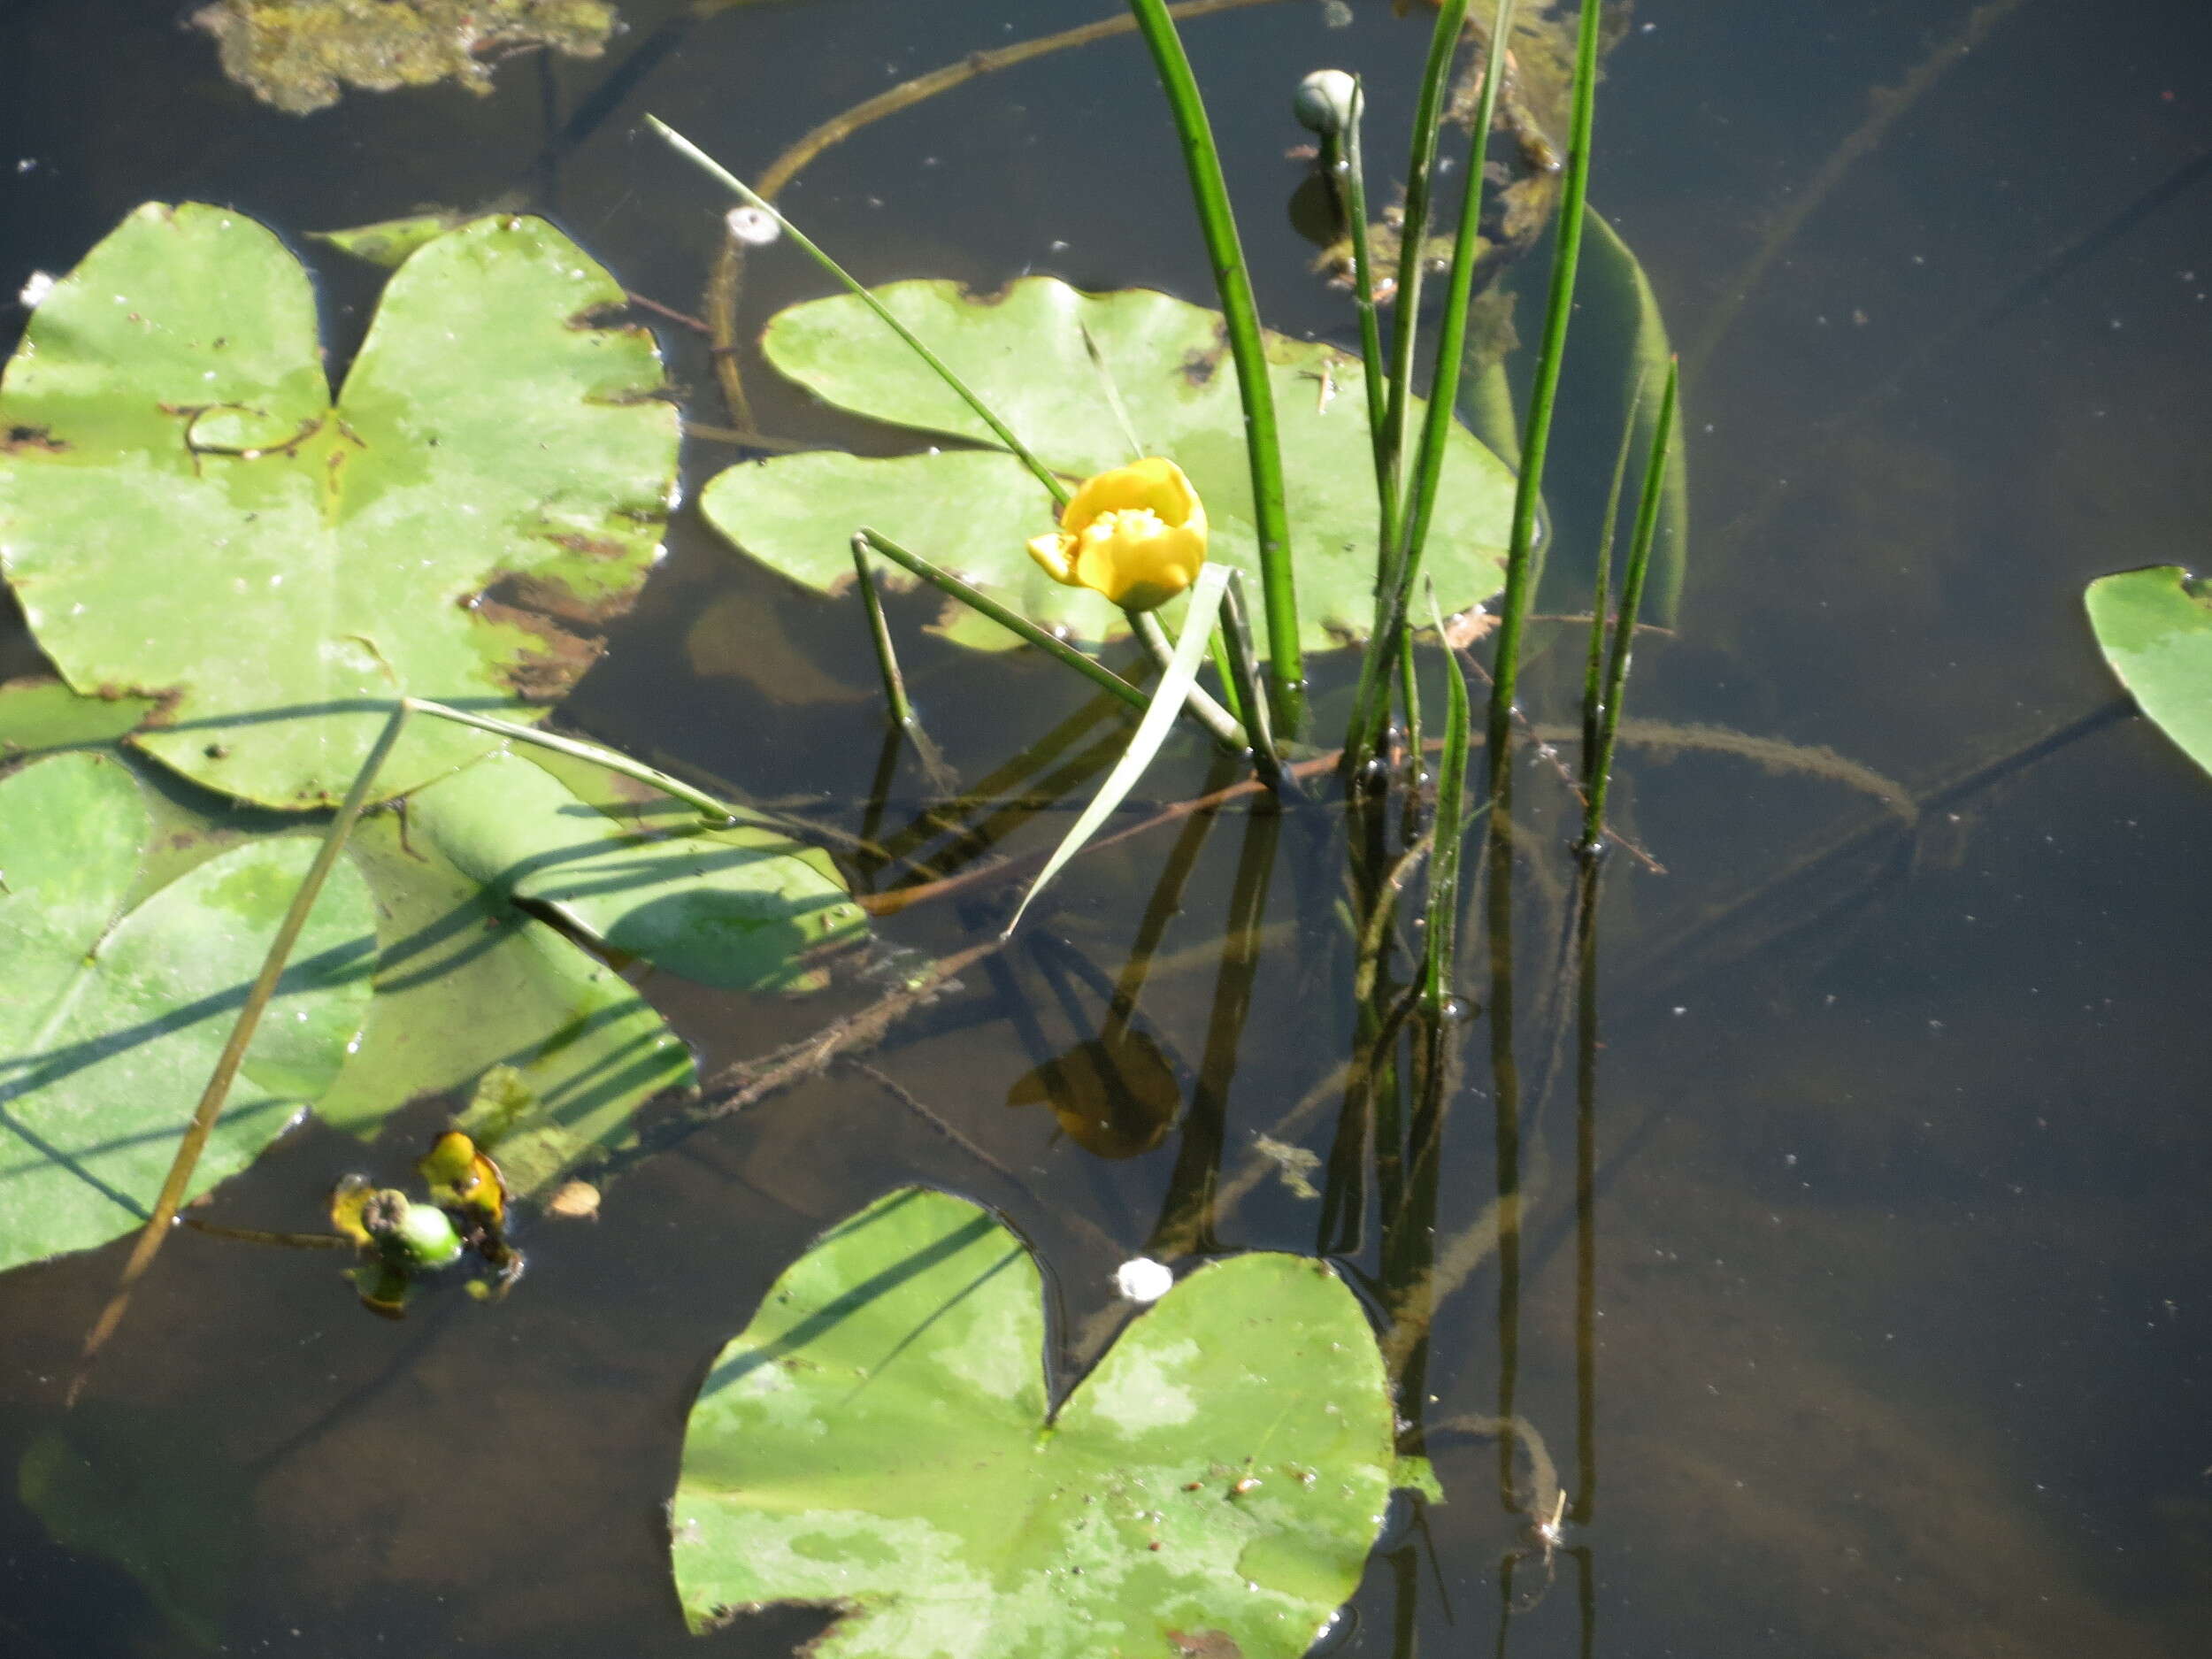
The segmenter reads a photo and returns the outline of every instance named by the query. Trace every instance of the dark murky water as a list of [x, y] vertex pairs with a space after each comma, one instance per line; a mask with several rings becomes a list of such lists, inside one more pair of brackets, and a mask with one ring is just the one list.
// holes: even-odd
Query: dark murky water
[[[1528, 1107], [1529, 1242], [1509, 1332], [1486, 1264], [1444, 1307], [1429, 1378], [1431, 1422], [1494, 1412], [1509, 1348], [1517, 1409], [1594, 1502], [1542, 1603], [1501, 1624], [1543, 1577], [1499, 1500], [1491, 1448], [1440, 1435], [1448, 1502], [1371, 1570], [1348, 1654], [1428, 1653], [2153, 1655], [2200, 1654], [2212, 1601], [2212, 1134], [2204, 1009], [2212, 1004], [2212, 784], [2116, 702], [2079, 610], [2082, 584], [2115, 567], [2198, 559], [2212, 504], [2202, 396], [2212, 366], [2212, 253], [2200, 164], [2212, 141], [2212, 15], [2194, 4], [1767, 4], [1643, 5], [1604, 88], [1594, 196], [1647, 265], [1686, 357], [1696, 534], [1679, 634], [1640, 650], [1635, 713], [1830, 749], [1903, 786], [1924, 808], [1910, 829], [1863, 790], [1756, 757], [1639, 747], [1624, 782], [1634, 830], [1671, 872], [1610, 874], [1591, 1388], [1577, 1374], [1572, 1090]], [[896, 1181], [934, 1179], [1002, 1206], [1039, 1243], [1077, 1329], [1151, 1227], [1176, 1151], [1102, 1165], [1002, 1101], [1033, 1055], [1078, 1040], [1029, 956], [876, 1058], [1020, 1177], [982, 1170], [860, 1077], [816, 1081], [616, 1187], [597, 1225], [541, 1229], [524, 1289], [492, 1310], [447, 1297], [399, 1327], [361, 1317], [322, 1258], [180, 1242], [165, 1256], [73, 1432], [201, 1448], [168, 1491], [196, 1546], [162, 1571], [234, 1653], [584, 1655], [782, 1652], [814, 1626], [794, 1617], [689, 1640], [666, 1583], [661, 1515], [699, 1367], [815, 1230]], [[710, 17], [546, 182], [535, 158], [606, 65], [511, 63], [489, 101], [448, 89], [360, 96], [305, 121], [255, 107], [165, 6], [7, 0], [0, 120], [0, 288], [70, 264], [141, 199], [213, 199], [296, 234], [526, 188], [636, 291], [691, 308], [717, 232], [710, 189], [634, 128], [648, 106], [747, 173], [819, 120], [910, 74], [1110, 7], [795, 0]], [[1208, 294], [1171, 139], [1141, 50], [1125, 39], [987, 79], [873, 127], [818, 161], [784, 204], [864, 279], [950, 274], [989, 288], [1023, 272]], [[857, 821], [881, 733], [858, 621], [747, 569], [686, 518], [665, 566], [568, 711], [583, 729]], [[1224, 816], [1202, 844], [1145, 1007], [1186, 1056], [1204, 1053], [1233, 888], [1272, 859], [1250, 1021], [1222, 1083], [1232, 1165], [1340, 1055], [1349, 1018], [1297, 949], [1300, 891], [1327, 890], [1340, 854], [1310, 829]], [[1362, 68], [1386, 133], [1402, 122], [1425, 31], [1371, 0], [1339, 31], [1315, 0], [1287, 0], [1191, 25], [1271, 324], [1348, 337], [1279, 206], [1296, 184], [1286, 88], [1323, 61]], [[55, 1543], [0, 1499], [0, 1650], [92, 1657], [196, 1652], [133, 1578]], [[58, 1382], [120, 1259], [110, 1249], [0, 1281], [0, 1462], [58, 1421]], [[895, 608], [926, 718], [972, 779], [1077, 708], [1057, 679], [920, 641], [918, 601]], [[1079, 867], [1045, 929], [1115, 972], [1164, 855], [1165, 837]], [[218, 1213], [261, 1226], [312, 1226], [320, 1194], [361, 1153], [310, 1128], [223, 1192]], [[1974, 23], [1983, 32], [1836, 181], [1747, 291], [1762, 235], [1809, 196], [1870, 104]], [[653, 994], [710, 1055], [757, 1052], [829, 1010], [761, 1007], [657, 981]], [[1486, 1099], [1463, 1099], [1444, 1192], [1455, 1231], [1494, 1188]], [[1311, 1248], [1312, 1206], [1264, 1181], [1224, 1220], [1225, 1244]], [[755, 376], [762, 425], [795, 438], [850, 442], [831, 417]], [[820, 289], [813, 272], [781, 251], [753, 263], [748, 317]], [[1599, 488], [1610, 440], [1571, 426], [1553, 462], [1559, 496]], [[324, 259], [333, 328], [358, 330], [375, 285]], [[927, 952], [969, 937], [960, 916], [917, 910], [887, 932]], [[705, 356], [671, 329], [672, 365], [712, 410]], [[1532, 706], [1570, 718], [1570, 675], [1541, 665]], [[1202, 786], [1187, 756], [1146, 785], [1162, 799]], [[680, 7], [635, 3], [626, 49]], [[1531, 891], [1527, 955], [1540, 975], [1545, 910]], [[703, 443], [687, 458], [693, 486], [728, 458]], [[1553, 1041], [1531, 993], [1526, 1052]]]

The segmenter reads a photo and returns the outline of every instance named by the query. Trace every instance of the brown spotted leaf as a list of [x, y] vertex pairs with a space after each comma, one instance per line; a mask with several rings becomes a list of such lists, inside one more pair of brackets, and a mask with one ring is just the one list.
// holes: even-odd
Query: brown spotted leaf
[[[395, 274], [334, 406], [322, 362], [308, 275], [268, 230], [240, 214], [202, 204], [140, 207], [42, 301], [0, 383], [0, 430], [16, 437], [0, 454], [0, 562], [42, 648], [78, 692], [158, 698], [164, 711], [132, 741], [204, 786], [283, 809], [329, 803], [342, 793], [400, 693], [527, 720], [565, 693], [597, 656], [599, 624], [628, 606], [653, 562], [674, 478], [678, 425], [650, 335], [599, 319], [623, 295], [609, 275], [541, 219], [482, 218], [429, 242]], [[488, 735], [428, 719], [417, 721], [383, 776], [384, 795], [420, 785], [495, 746]]]

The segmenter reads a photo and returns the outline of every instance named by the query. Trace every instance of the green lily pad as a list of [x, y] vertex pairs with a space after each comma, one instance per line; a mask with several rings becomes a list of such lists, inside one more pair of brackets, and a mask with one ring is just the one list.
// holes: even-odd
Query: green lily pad
[[691, 810], [676, 805], [672, 826], [658, 817], [625, 824], [587, 802], [560, 779], [519, 755], [497, 753], [411, 798], [408, 810], [414, 832], [433, 840], [460, 872], [511, 899], [544, 905], [590, 940], [677, 974], [718, 987], [792, 993], [818, 990], [827, 982], [818, 960], [827, 951], [865, 937], [866, 920], [823, 855], [755, 825], [703, 830]]
[[[188, 1119], [280, 920], [317, 849], [311, 837], [265, 840], [209, 858], [133, 905], [128, 902], [153, 823], [138, 786], [117, 760], [96, 754], [67, 754], [35, 763], [0, 782], [0, 1269], [97, 1245], [134, 1230], [149, 1214]], [[368, 891], [358, 872], [342, 860], [325, 886], [196, 1171], [191, 1191], [201, 1192], [249, 1164], [337, 1075], [367, 1010], [372, 919]]]
[[[623, 299], [614, 280], [541, 219], [482, 218], [423, 245], [393, 278], [334, 408], [320, 362], [313, 296], [305, 273], [265, 227], [219, 207], [152, 204], [134, 212], [41, 303], [0, 386], [0, 562], [44, 651], [78, 692], [157, 697], [162, 711], [132, 741], [203, 786], [281, 809], [330, 804], [343, 792], [401, 692], [523, 719], [563, 694], [597, 656], [592, 624], [627, 606], [651, 565], [673, 480], [678, 426], [649, 334], [590, 320]], [[382, 777], [388, 795], [416, 787], [488, 751], [496, 739], [444, 721], [417, 720]]]
[[27, 680], [0, 685], [0, 758], [65, 749], [103, 747], [131, 732], [155, 706], [150, 699], [124, 697], [111, 699], [83, 696], [55, 680]]
[[[1150, 290], [1087, 296], [1052, 278], [1031, 278], [984, 299], [945, 281], [904, 281], [875, 291], [885, 305], [928, 345], [1050, 466], [1077, 480], [1131, 460], [1128, 441], [1083, 336], [1094, 342], [1141, 448], [1175, 460], [1197, 485], [1211, 528], [1210, 555], [1258, 575], [1241, 409], [1218, 314]], [[1018, 461], [996, 451], [926, 454], [887, 460], [813, 453], [737, 465], [712, 480], [701, 498], [706, 517], [742, 550], [803, 585], [830, 593], [851, 579], [849, 536], [864, 525], [948, 567], [1040, 624], [1096, 643], [1128, 632], [1120, 613], [1095, 595], [1053, 583], [1026, 554], [1026, 540], [1053, 528], [1051, 500]], [[1305, 649], [1317, 650], [1363, 638], [1372, 622], [1376, 506], [1361, 364], [1328, 346], [1269, 334], [1266, 345], [1279, 424]], [[874, 419], [990, 445], [988, 428], [878, 319], [849, 295], [795, 305], [772, 319], [764, 345], [776, 368], [829, 402]], [[1427, 562], [1447, 610], [1463, 609], [1499, 590], [1514, 487], [1511, 472], [1466, 431], [1454, 427]], [[1013, 644], [1007, 632], [962, 608], [949, 611], [940, 627], [950, 639], [985, 649]]]
[[2102, 653], [2140, 709], [2202, 769], [2212, 772], [2212, 588], [2178, 566], [2159, 566], [2111, 575], [2090, 583], [2085, 596], [2092, 626]]
[[449, 209], [329, 231], [305, 233], [310, 239], [327, 244], [353, 257], [388, 269], [395, 269], [425, 244], [466, 222], [469, 215]]
[[349, 846], [376, 893], [380, 917], [376, 994], [360, 1045], [333, 1087], [315, 1104], [318, 1117], [347, 1133], [370, 1136], [392, 1111], [423, 1095], [466, 1089], [493, 1065], [511, 1066], [542, 1108], [546, 1124], [576, 1156], [593, 1146], [621, 1144], [638, 1105], [664, 1090], [691, 1086], [695, 1077], [688, 1052], [650, 1005], [611, 967], [543, 922], [519, 912], [453, 864], [433, 839], [403, 829], [397, 818], [380, 816], [363, 820]]
[[1040, 1271], [1020, 1240], [972, 1203], [910, 1188], [892, 1194], [826, 1234], [777, 1281], [752, 1323], [717, 1358], [691, 1412], [672, 1514], [675, 1585], [694, 1630], [710, 1628], [726, 1610], [788, 1601], [839, 1608], [845, 1617], [809, 1649], [820, 1659], [1090, 1659], [1102, 1655], [1238, 1654], [1244, 1659], [1297, 1659], [1354, 1589], [1393, 1486], [1392, 1410], [1379, 1352], [1357, 1302], [1325, 1265], [1307, 1258], [1258, 1253], [1205, 1264], [1140, 1316], [1056, 1412], [1048, 1410]]

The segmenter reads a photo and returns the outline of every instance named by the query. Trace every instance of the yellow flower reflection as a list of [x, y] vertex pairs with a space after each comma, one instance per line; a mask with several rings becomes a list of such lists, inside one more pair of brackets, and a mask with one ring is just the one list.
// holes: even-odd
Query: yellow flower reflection
[[1189, 480], [1173, 462], [1159, 457], [1148, 457], [1094, 476], [1079, 488], [1062, 511], [1059, 533], [1030, 540], [1027, 550], [1050, 576], [1063, 584], [1091, 588], [1125, 610], [1149, 611], [1185, 590], [1195, 579], [1206, 556], [1208, 530], [1204, 508]]

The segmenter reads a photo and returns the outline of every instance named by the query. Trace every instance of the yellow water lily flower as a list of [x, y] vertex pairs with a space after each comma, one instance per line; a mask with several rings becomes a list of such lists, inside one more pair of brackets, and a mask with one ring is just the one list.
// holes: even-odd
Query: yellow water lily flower
[[1194, 580], [1206, 557], [1208, 529], [1205, 511], [1191, 481], [1173, 462], [1159, 457], [1148, 457], [1094, 476], [1082, 485], [1061, 511], [1060, 532], [1030, 540], [1027, 550], [1051, 577], [1063, 584], [1091, 588], [1127, 611], [1148, 611], [1182, 592]]

